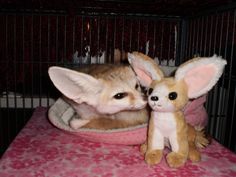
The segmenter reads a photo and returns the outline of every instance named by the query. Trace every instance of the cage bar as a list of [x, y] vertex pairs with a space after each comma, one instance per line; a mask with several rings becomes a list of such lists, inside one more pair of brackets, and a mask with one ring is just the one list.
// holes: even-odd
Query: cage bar
[[80, 67], [84, 64], [99, 63], [122, 63], [127, 62], [126, 53], [136, 50], [147, 54], [156, 60], [158, 59], [161, 64], [170, 65], [173, 59], [176, 65], [196, 56], [211, 56], [215, 53], [227, 59], [228, 64], [224, 73], [218, 84], [208, 95], [206, 106], [209, 116], [208, 132], [220, 142], [236, 152], [236, 138], [233, 131], [236, 127], [235, 118], [236, 84], [234, 68], [236, 64], [235, 59], [235, 27], [236, 16], [235, 8], [230, 8], [219, 11], [215, 11], [185, 18], [177, 17], [171, 17], [146, 14], [129, 14], [89, 13], [73, 14], [73, 15], [55, 11], [51, 12], [41, 12], [36, 13], [32, 12], [5, 12], [0, 13], [0, 36], [2, 40], [0, 42], [0, 62], [1, 68], [7, 68], [0, 72], [0, 138], [1, 148], [5, 149], [26, 122], [35, 108], [39, 106], [48, 107], [61, 95], [55, 88], [50, 81], [47, 72], [48, 68], [53, 65], [58, 65], [66, 67]]

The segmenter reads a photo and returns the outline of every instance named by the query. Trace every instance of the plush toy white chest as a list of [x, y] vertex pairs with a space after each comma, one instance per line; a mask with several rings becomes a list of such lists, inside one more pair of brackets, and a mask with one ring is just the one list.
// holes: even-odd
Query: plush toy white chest
[[153, 111], [151, 117], [152, 115], [154, 126], [153, 137], [152, 148], [155, 149], [164, 149], [164, 146], [170, 143], [170, 145], [173, 151], [176, 152], [178, 151], [179, 147], [177, 140], [177, 130], [176, 121], [175, 117], [173, 113], [165, 112], [157, 112]]
[[176, 132], [176, 121], [175, 117], [173, 113], [165, 112], [154, 112], [156, 111], [152, 112], [152, 117], [154, 118], [154, 122], [155, 128], [156, 128], [160, 131], [161, 131], [164, 137], [168, 137], [171, 134]]

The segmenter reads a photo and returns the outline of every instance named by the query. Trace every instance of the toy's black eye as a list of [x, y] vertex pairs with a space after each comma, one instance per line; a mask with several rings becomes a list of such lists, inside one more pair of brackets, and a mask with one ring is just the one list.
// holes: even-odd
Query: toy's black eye
[[118, 99], [122, 99], [127, 96], [128, 96], [128, 93], [124, 92], [120, 92], [122, 93], [118, 93], [113, 96], [113, 98]]
[[139, 87], [139, 85], [137, 83], [135, 86], [136, 91]]
[[171, 100], [175, 100], [177, 97], [178, 96], [176, 92], [173, 92], [169, 93], [169, 99]]
[[149, 96], [153, 91], [153, 88], [149, 88], [148, 93]]

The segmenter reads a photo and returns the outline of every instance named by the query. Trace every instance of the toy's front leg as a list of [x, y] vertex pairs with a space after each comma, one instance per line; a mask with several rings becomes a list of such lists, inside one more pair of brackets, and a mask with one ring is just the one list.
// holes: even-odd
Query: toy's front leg
[[145, 156], [145, 161], [150, 165], [158, 164], [161, 160], [163, 155], [164, 143], [164, 138], [161, 133], [158, 129], [155, 129], [154, 125], [151, 123], [150, 122], [149, 128], [147, 144], [147, 150]]
[[187, 138], [188, 137], [184, 135], [177, 138], [175, 133], [174, 135], [170, 136], [170, 140], [169, 138], [170, 144], [171, 144], [172, 152], [169, 153], [166, 158], [167, 158], [167, 162], [170, 167], [176, 168], [180, 167], [184, 165], [187, 159], [188, 155], [189, 148]]

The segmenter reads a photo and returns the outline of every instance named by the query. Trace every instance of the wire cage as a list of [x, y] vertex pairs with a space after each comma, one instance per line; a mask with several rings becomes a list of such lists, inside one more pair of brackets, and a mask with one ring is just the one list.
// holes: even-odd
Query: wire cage
[[183, 44], [183, 49], [181, 58], [187, 59], [193, 56], [211, 56], [214, 54], [220, 55], [227, 60], [227, 65], [223, 76], [213, 90], [209, 92], [207, 101], [206, 106], [208, 112], [209, 120], [208, 126], [208, 130], [213, 137], [220, 141], [220, 142], [234, 151], [236, 151], [236, 137], [234, 131], [236, 127], [235, 118], [235, 97], [236, 85], [235, 79], [236, 73], [234, 68], [236, 67], [235, 57], [236, 52], [235, 43], [236, 39], [235, 32], [236, 12], [235, 8], [231, 7], [231, 9], [215, 11], [213, 12], [188, 19], [185, 23], [184, 29], [186, 33]]
[[236, 127], [234, 115], [236, 94], [235, 81], [235, 59], [235, 35], [236, 9], [232, 7], [231, 8], [216, 10], [190, 17], [174, 17], [145, 14], [95, 13], [68, 14], [62, 11], [26, 11], [22, 12], [6, 11], [1, 11], [0, 16], [0, 63], [1, 67], [0, 74], [0, 141], [1, 153], [5, 150], [16, 135], [25, 124], [36, 107], [40, 106], [49, 107], [61, 95], [53, 86], [49, 79], [47, 71], [49, 67], [53, 65], [82, 67], [84, 64], [99, 63], [125, 63], [127, 52], [134, 51], [139, 51], [148, 55], [161, 64], [171, 66], [177, 66], [184, 61], [196, 56], [211, 56], [215, 53], [227, 59], [228, 64], [221, 80], [208, 95], [206, 106], [209, 116], [208, 130], [210, 134], [220, 142], [234, 151], [236, 151], [236, 137], [233, 131]]

